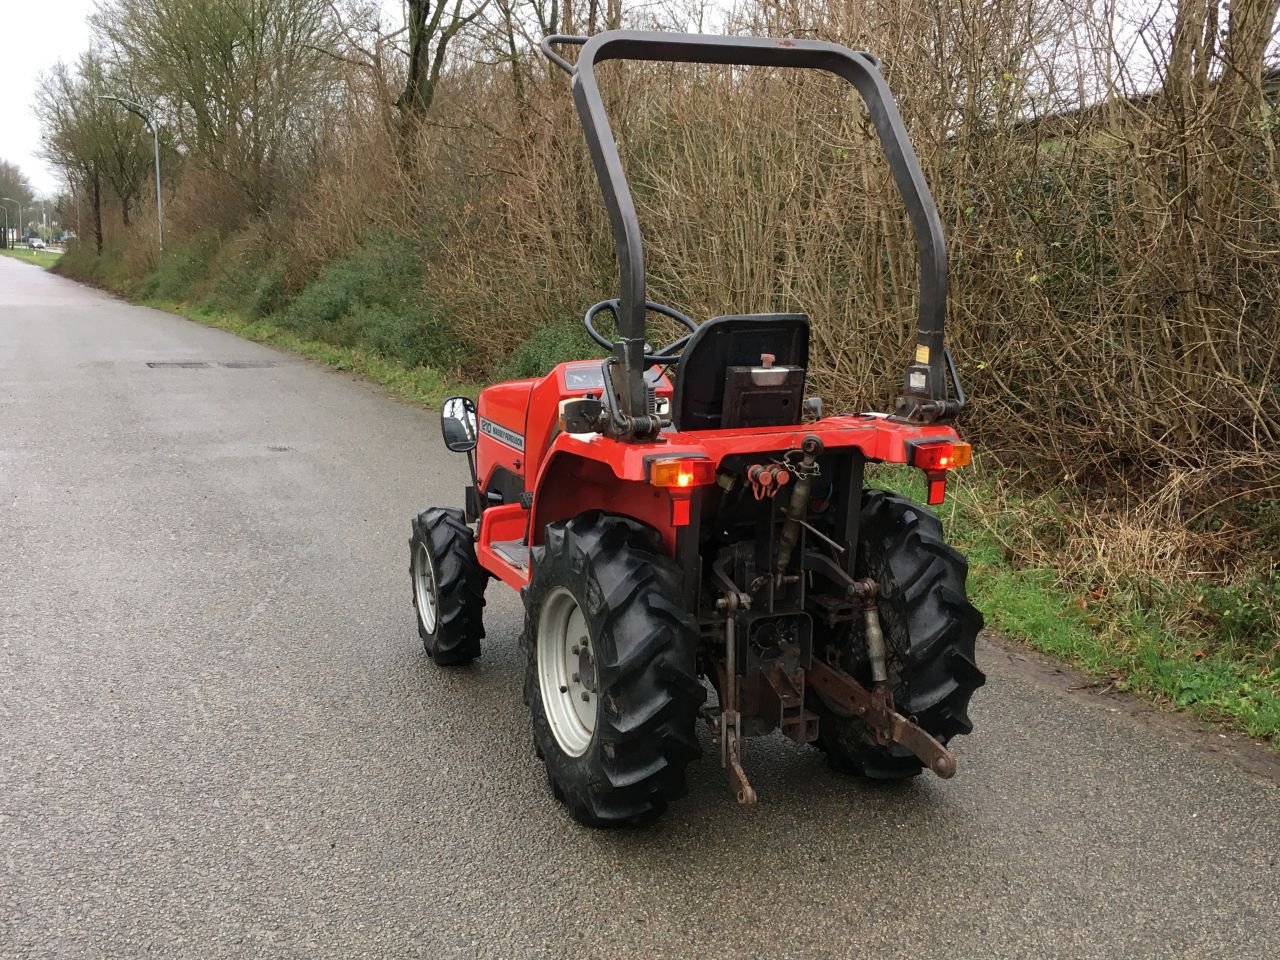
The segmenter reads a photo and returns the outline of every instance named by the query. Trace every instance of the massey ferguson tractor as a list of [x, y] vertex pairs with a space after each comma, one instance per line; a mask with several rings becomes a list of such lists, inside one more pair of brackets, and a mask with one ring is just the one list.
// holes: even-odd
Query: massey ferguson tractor
[[[582, 322], [607, 359], [559, 364], [543, 377], [493, 384], [473, 400], [455, 396], [441, 410], [447, 448], [468, 455], [471, 479], [463, 509], [428, 508], [412, 521], [411, 576], [420, 637], [436, 665], [458, 665], [480, 656], [486, 583], [493, 578], [520, 592], [524, 607], [524, 698], [553, 793], [579, 822], [599, 828], [650, 821], [685, 792], [686, 766], [700, 754], [697, 722], [709, 722], [735, 798], [744, 806], [757, 800], [744, 765], [744, 739], [775, 732], [824, 751], [835, 768], [870, 778], [910, 778], [926, 767], [945, 779], [957, 772], [948, 741], [971, 730], [968, 702], [985, 677], [975, 664], [975, 641], [983, 616], [965, 599], [966, 560], [945, 543], [935, 514], [901, 496], [863, 486], [866, 463], [906, 464], [924, 471], [930, 506], [942, 503], [949, 470], [969, 463], [970, 449], [950, 425], [965, 399], [942, 337], [948, 270], [938, 215], [896, 107], [872, 55], [822, 41], [613, 31], [590, 37], [548, 36], [541, 50], [572, 79], [572, 92], [612, 227], [620, 272], [618, 297], [590, 306]], [[818, 69], [844, 77], [863, 98], [910, 218], [919, 253], [919, 329], [895, 412], [825, 415], [822, 400], [805, 394], [811, 323], [804, 313], [733, 315], [697, 321], [672, 307], [647, 301], [640, 226], [595, 75], [598, 62], [616, 59]], [[689, 333], [656, 349], [646, 341], [646, 317], [651, 311], [683, 325]], [[618, 333], [612, 342], [596, 326], [606, 314]], [[575, 65], [558, 52], [568, 45], [581, 47]]]

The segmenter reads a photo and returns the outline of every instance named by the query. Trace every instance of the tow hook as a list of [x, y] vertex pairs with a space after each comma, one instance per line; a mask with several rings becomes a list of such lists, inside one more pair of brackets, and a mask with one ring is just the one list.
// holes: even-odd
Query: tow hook
[[954, 756], [939, 742], [915, 723], [893, 710], [887, 682], [881, 681], [870, 691], [852, 677], [815, 657], [807, 674], [808, 683], [825, 699], [863, 720], [882, 744], [895, 743], [907, 749], [943, 780], [953, 777], [957, 770]]
[[727, 769], [736, 800], [742, 807], [757, 803], [757, 795], [746, 774], [741, 762], [741, 715], [739, 707], [739, 687], [736, 658], [737, 645], [736, 634], [736, 614], [739, 609], [750, 608], [751, 598], [733, 588], [718, 600], [716, 606], [726, 614], [725, 629], [725, 661], [715, 663], [720, 682], [719, 687], [724, 701], [721, 705], [719, 728], [722, 766]]

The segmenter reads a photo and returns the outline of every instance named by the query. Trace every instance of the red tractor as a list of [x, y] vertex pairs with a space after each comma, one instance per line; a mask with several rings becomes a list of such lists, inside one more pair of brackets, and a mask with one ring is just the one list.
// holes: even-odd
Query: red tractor
[[[866, 463], [908, 464], [926, 472], [929, 504], [942, 503], [948, 470], [967, 464], [971, 451], [949, 424], [965, 401], [943, 339], [947, 263], [939, 218], [893, 100], [872, 56], [822, 41], [611, 31], [590, 38], [557, 36], [543, 40], [542, 51], [567, 74], [613, 228], [620, 271], [620, 297], [592, 305], [583, 322], [607, 359], [560, 364], [543, 377], [491, 385], [477, 399], [454, 397], [441, 410], [446, 446], [468, 455], [472, 478], [463, 510], [431, 507], [412, 521], [411, 570], [419, 632], [429, 655], [439, 665], [463, 664], [479, 656], [486, 582], [492, 577], [519, 591], [524, 604], [525, 700], [554, 794], [580, 822], [598, 827], [650, 821], [685, 791], [686, 766], [700, 753], [696, 721], [709, 721], [739, 804], [756, 799], [742, 763], [742, 740], [776, 731], [823, 750], [836, 768], [872, 778], [909, 778], [927, 767], [946, 779], [957, 769], [946, 743], [972, 729], [966, 708], [985, 677], [973, 661], [982, 615], [965, 599], [966, 560], [946, 543], [934, 513], [900, 496], [863, 486]], [[848, 79], [864, 98], [919, 244], [920, 278], [918, 340], [895, 413], [824, 416], [822, 400], [804, 395], [811, 324], [799, 313], [720, 316], [700, 323], [670, 307], [647, 301], [639, 224], [596, 80], [594, 65], [609, 58], [820, 69]], [[647, 313], [662, 314], [689, 329], [687, 334], [655, 351], [644, 339]], [[619, 335], [612, 343], [595, 328], [601, 314], [611, 314]], [[562, 45], [582, 47], [575, 66], [556, 51]]]

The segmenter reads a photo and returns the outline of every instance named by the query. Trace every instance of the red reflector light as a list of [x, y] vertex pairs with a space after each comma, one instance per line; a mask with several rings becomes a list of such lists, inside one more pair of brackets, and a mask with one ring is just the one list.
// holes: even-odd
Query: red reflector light
[[653, 486], [678, 489], [710, 484], [715, 481], [716, 466], [713, 461], [703, 458], [657, 460], [651, 462], [649, 468], [649, 483]]
[[936, 506], [942, 504], [945, 498], [946, 484], [947, 480], [945, 471], [944, 472], [932, 473], [928, 475], [928, 485], [927, 504], [931, 506]]
[[956, 441], [937, 441], [912, 444], [910, 464], [926, 471], [937, 471], [966, 466], [971, 462], [971, 447], [968, 443]]

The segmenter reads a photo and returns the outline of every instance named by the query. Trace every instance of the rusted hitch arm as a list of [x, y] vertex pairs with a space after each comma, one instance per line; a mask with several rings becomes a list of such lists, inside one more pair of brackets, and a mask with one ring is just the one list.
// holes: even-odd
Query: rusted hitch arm
[[806, 673], [809, 684], [823, 697], [859, 717], [868, 724], [882, 743], [895, 743], [905, 747], [941, 778], [948, 779], [956, 774], [955, 757], [933, 737], [917, 725], [893, 709], [884, 686], [874, 691], [866, 689], [852, 677], [815, 657], [810, 668]]

